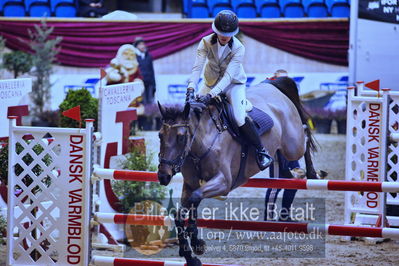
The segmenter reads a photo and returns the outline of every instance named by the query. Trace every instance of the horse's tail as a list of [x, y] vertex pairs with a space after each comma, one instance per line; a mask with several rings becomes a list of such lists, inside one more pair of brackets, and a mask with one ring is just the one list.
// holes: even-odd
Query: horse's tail
[[305, 131], [306, 137], [307, 135], [306, 150], [304, 156], [305, 157], [306, 169], [308, 179], [316, 179], [317, 177], [316, 171], [314, 169], [313, 163], [311, 157], [311, 153], [317, 151], [316, 141], [310, 129], [309, 120], [310, 116], [303, 106], [299, 96], [299, 92], [295, 81], [288, 77], [280, 77], [273, 80], [269, 80], [269, 83], [276, 87], [292, 101], [296, 108], [301, 119], [302, 124], [306, 126]]

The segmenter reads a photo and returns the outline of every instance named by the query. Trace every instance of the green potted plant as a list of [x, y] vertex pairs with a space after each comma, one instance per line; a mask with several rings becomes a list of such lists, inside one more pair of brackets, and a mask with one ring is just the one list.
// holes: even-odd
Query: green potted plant
[[32, 57], [33, 56], [29, 54], [22, 51], [11, 51], [13, 52], [5, 53], [3, 56], [3, 64], [4, 68], [11, 72], [13, 72], [14, 76], [14, 78], [16, 78], [20, 75], [21, 75], [30, 71], [33, 65]]
[[[69, 90], [63, 102], [59, 106], [60, 127], [69, 127], [74, 128], [79, 127], [79, 122], [70, 118], [63, 116], [62, 112], [77, 106], [80, 106], [82, 120], [92, 118], [90, 119], [95, 119], [94, 126], [95, 132], [97, 129], [98, 107], [98, 99], [94, 98], [87, 89], [83, 88], [78, 90]], [[83, 120], [82, 127], [85, 126], [84, 122]]]
[[[120, 200], [122, 208], [122, 212], [136, 214], [147, 214], [151, 210], [151, 214], [160, 214], [161, 205], [166, 195], [166, 189], [156, 182], [143, 182], [121, 181], [113, 181], [112, 185], [113, 190]], [[125, 226], [127, 239], [128, 243], [137, 248], [148, 243], [152, 240], [157, 239], [157, 231], [159, 228], [153, 228], [152, 226], [138, 225]], [[157, 167], [150, 162], [152, 162], [153, 154], [147, 156], [144, 151], [134, 147], [131, 152], [126, 156], [126, 160], [122, 162], [122, 168], [131, 170], [152, 171], [156, 171]], [[164, 239], [169, 238], [169, 234], [165, 234], [160, 237]], [[168, 232], [166, 228], [164, 228], [165, 232]]]

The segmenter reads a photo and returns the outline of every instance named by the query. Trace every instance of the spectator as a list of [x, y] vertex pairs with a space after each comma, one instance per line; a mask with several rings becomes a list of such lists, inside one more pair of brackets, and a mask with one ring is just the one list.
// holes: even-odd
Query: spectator
[[107, 11], [103, 4], [103, 0], [78, 0], [79, 10], [79, 16], [84, 17], [101, 17], [106, 14], [107, 14]]
[[283, 77], [288, 77], [288, 72], [286, 70], [280, 69], [278, 70], [274, 73], [274, 78]]
[[286, 70], [280, 69], [276, 71], [272, 77], [268, 78], [265, 79], [267, 80], [263, 81], [267, 83], [268, 80], [274, 80], [279, 77], [288, 77], [288, 72]]
[[136, 49], [137, 58], [139, 65], [140, 71], [143, 77], [144, 84], [145, 90], [143, 97], [143, 104], [152, 104], [154, 101], [154, 95], [156, 90], [156, 86], [153, 65], [153, 60], [147, 49], [146, 43], [143, 38], [137, 37], [133, 44]]

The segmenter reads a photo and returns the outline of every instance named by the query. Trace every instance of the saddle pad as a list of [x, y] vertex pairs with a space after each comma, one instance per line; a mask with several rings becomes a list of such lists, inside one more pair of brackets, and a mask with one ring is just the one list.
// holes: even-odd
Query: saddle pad
[[258, 134], [261, 135], [262, 135], [267, 132], [273, 127], [274, 123], [271, 117], [266, 113], [259, 109], [255, 107], [253, 107], [251, 111], [247, 113], [252, 119], [254, 122], [257, 128]]

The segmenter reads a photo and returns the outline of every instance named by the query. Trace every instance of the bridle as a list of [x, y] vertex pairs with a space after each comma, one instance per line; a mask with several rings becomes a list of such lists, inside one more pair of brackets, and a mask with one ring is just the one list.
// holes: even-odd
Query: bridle
[[191, 128], [188, 122], [184, 123], [177, 124], [171, 125], [165, 122], [162, 125], [168, 128], [173, 128], [186, 127], [189, 129], [186, 134], [186, 142], [183, 150], [176, 158], [172, 160], [168, 160], [164, 158], [161, 157], [160, 153], [159, 158], [160, 163], [162, 163], [171, 166], [173, 174], [171, 175], [174, 175], [182, 170], [181, 169], [181, 168], [193, 144], [200, 124], [200, 120], [202, 116], [200, 116], [198, 123], [193, 132], [191, 142], [187, 141], [189, 140], [188, 136]]
[[[161, 154], [159, 154], [159, 162], [171, 166], [172, 170], [172, 176], [181, 171], [181, 168], [187, 156], [190, 156], [194, 163], [197, 168], [199, 168], [200, 161], [206, 157], [210, 152], [216, 141], [225, 128], [219, 127], [216, 120], [216, 117], [211, 114], [210, 115], [218, 131], [213, 140], [211, 144], [205, 152], [200, 156], [195, 155], [190, 152], [198, 131], [198, 129], [201, 123], [202, 111], [199, 117], [198, 122], [192, 134], [191, 133], [192, 137], [190, 143], [188, 136], [186, 139], [185, 147], [181, 153], [172, 160], [168, 160], [161, 157]], [[168, 128], [172, 128], [187, 127], [188, 129], [186, 136], [190, 134], [191, 128], [187, 120], [185, 123], [182, 123], [171, 125], [165, 122], [162, 124]]]

